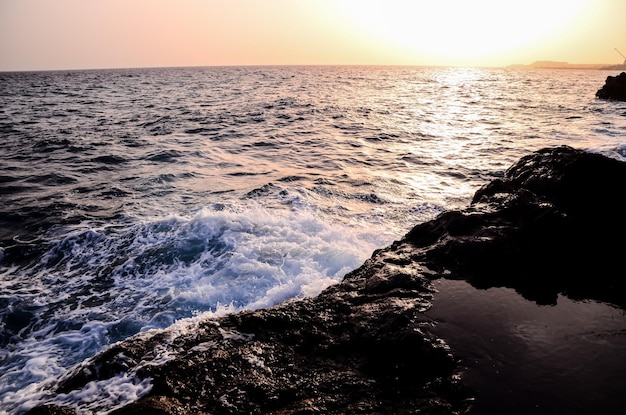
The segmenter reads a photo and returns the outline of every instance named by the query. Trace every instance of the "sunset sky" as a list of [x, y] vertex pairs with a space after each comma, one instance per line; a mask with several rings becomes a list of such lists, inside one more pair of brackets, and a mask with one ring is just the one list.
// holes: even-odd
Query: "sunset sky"
[[570, 63], [621, 63], [624, 59], [613, 48], [626, 54], [626, 0], [370, 0], [116, 0], [0, 0], [0, 70], [30, 70], [138, 67], [230, 65], [321, 65], [336, 64], [401, 65], [503, 66], [540, 60], [566, 61]]

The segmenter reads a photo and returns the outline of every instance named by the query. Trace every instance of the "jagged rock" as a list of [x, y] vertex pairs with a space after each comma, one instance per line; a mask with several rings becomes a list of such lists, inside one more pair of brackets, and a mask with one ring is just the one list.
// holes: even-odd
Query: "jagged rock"
[[[120, 372], [133, 372], [142, 379], [151, 378], [153, 384], [150, 394], [137, 402], [111, 413], [116, 415], [142, 413], [175, 414], [263, 414], [416, 413], [420, 411], [436, 414], [462, 413], [466, 409], [465, 396], [456, 373], [456, 363], [445, 343], [427, 333], [432, 322], [421, 314], [430, 306], [433, 289], [430, 280], [423, 275], [418, 265], [402, 259], [404, 254], [398, 251], [381, 250], [357, 270], [346, 276], [344, 282], [328, 289], [315, 298], [289, 302], [268, 309], [238, 313], [221, 318], [201, 321], [183, 333], [175, 335], [168, 330], [142, 334], [115, 345], [71, 371], [58, 382], [56, 393], [69, 393], [94, 381], [109, 378]], [[158, 365], [140, 364], [154, 360], [158, 354], [168, 356], [164, 363]]]
[[626, 72], [623, 72], [616, 76], [608, 76], [603, 87], [597, 91], [596, 96], [603, 99], [609, 99], [622, 101], [626, 101]]
[[626, 306], [624, 268], [619, 258], [623, 257], [626, 225], [622, 218], [626, 205], [622, 190], [626, 179], [626, 163], [599, 155], [576, 150], [568, 147], [545, 149], [523, 158], [506, 172], [503, 179], [494, 181], [477, 191], [470, 207], [464, 211], [447, 212], [430, 222], [416, 226], [404, 239], [421, 248], [413, 259], [433, 269], [446, 270], [448, 278], [464, 279], [478, 287], [505, 286], [515, 289], [527, 298], [543, 303], [554, 303], [559, 292], [575, 299], [593, 299], [615, 303], [622, 307]]
[[[558, 292], [574, 298], [608, 301], [626, 308], [623, 258], [626, 205], [622, 196], [626, 175], [626, 163], [566, 147], [542, 150], [519, 160], [503, 177], [479, 189], [467, 210], [445, 212], [432, 221], [415, 226], [402, 240], [374, 253], [364, 265], [314, 298], [288, 302], [271, 308], [234, 314], [218, 319], [206, 319], [178, 334], [172, 330], [144, 333], [113, 346], [61, 377], [55, 393], [66, 393], [121, 372], [152, 379], [152, 388], [147, 397], [111, 413], [118, 415], [144, 413], [169, 414], [290, 414], [399, 413], [460, 414], [468, 410], [468, 396], [458, 372], [457, 362], [444, 341], [431, 335], [432, 322], [423, 315], [432, 302], [432, 280], [440, 277], [464, 279], [478, 287], [507, 286], [538, 302], [553, 302]], [[159, 364], [146, 364], [159, 355], [168, 357]], [[53, 414], [42, 407], [31, 414]]]

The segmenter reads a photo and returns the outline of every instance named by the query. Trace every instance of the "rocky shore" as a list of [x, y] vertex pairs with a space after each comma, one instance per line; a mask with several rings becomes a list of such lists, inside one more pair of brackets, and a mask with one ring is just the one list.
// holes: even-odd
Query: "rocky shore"
[[608, 76], [603, 87], [597, 91], [596, 95], [598, 98], [622, 101], [626, 101], [626, 72], [623, 72], [616, 76]]
[[[439, 278], [462, 279], [479, 288], [511, 287], [526, 298], [541, 304], [555, 303], [558, 294], [577, 300], [595, 300], [626, 308], [626, 283], [623, 263], [626, 203], [623, 197], [626, 169], [625, 162], [567, 147], [544, 149], [523, 158], [506, 172], [504, 177], [481, 188], [465, 210], [444, 212], [432, 221], [415, 226], [403, 239], [375, 253], [362, 266], [314, 298], [287, 302], [267, 309], [237, 313], [216, 319], [196, 320], [191, 327], [144, 333], [112, 346], [64, 375], [54, 387], [53, 395], [69, 394], [121, 374], [151, 382], [151, 390], [136, 402], [110, 412], [114, 414], [412, 414], [471, 414], [473, 395], [464, 383], [458, 360], [445, 341], [433, 335], [431, 329], [436, 323], [423, 315], [432, 305], [435, 290], [432, 282]], [[32, 409], [29, 414], [74, 414], [74, 408], [48, 405]]]

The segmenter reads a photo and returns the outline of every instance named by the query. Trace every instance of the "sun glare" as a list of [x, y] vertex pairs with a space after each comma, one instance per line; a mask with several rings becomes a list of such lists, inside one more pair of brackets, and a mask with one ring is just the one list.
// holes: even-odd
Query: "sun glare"
[[541, 42], [553, 36], [559, 36], [568, 31], [575, 30], [575, 22], [590, 4], [592, 0], [526, 0], [522, 1], [478, 0], [404, 1], [399, 0], [373, 1], [348, 0], [339, 3], [340, 11], [348, 20], [370, 36], [383, 41], [392, 47], [399, 48], [429, 59], [452, 60], [490, 58]]

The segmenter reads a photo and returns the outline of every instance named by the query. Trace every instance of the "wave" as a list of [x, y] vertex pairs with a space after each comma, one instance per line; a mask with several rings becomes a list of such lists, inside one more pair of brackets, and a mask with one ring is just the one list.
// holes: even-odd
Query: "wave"
[[255, 206], [233, 209], [222, 206], [201, 209], [192, 217], [172, 216], [129, 225], [119, 224], [99, 229], [74, 229], [58, 240], [48, 241], [48, 247], [37, 262], [25, 267], [11, 266], [0, 267], [0, 281], [4, 287], [0, 298], [3, 327], [0, 343], [0, 393], [2, 405], [19, 406], [36, 399], [38, 388], [30, 385], [40, 385], [108, 345], [142, 331], [167, 327], [179, 320], [204, 314], [266, 307], [293, 298], [313, 296], [340, 280], [346, 273], [360, 265], [379, 243], [368, 231], [326, 222], [308, 211], [284, 211]]

